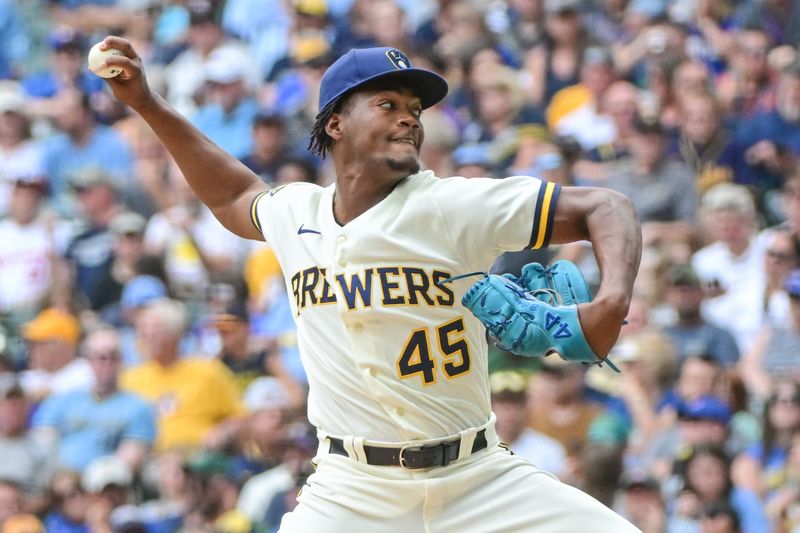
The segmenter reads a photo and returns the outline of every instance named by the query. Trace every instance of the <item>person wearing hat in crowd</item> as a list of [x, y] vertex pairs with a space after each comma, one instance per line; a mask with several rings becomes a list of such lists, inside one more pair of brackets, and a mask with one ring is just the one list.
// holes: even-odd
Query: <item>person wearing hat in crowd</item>
[[8, 209], [8, 216], [0, 221], [0, 238], [4, 244], [0, 249], [0, 264], [2, 268], [0, 279], [0, 312], [11, 315], [12, 320], [17, 321], [32, 317], [41, 309], [53, 286], [53, 276], [57, 250], [52, 226], [39, 217], [42, 202], [47, 190], [47, 183], [43, 176], [20, 176], [15, 179]]
[[634, 123], [635, 134], [629, 141], [631, 158], [618, 162], [610, 167], [606, 179], [601, 182], [603, 186], [619, 191], [631, 198], [642, 222], [644, 240], [646, 244], [665, 242], [675, 242], [688, 245], [693, 236], [698, 200], [694, 178], [686, 164], [666, 157], [667, 133], [655, 117], [638, 116]]
[[219, 21], [219, 7], [221, 3], [215, 0], [205, 0], [188, 3], [189, 25], [183, 49], [164, 69], [164, 80], [166, 84], [166, 95], [169, 100], [183, 116], [190, 117], [195, 113], [202, 100], [207, 73], [206, 66], [215, 51], [222, 50], [221, 54], [232, 58], [238, 64], [249, 65], [246, 73], [247, 83], [254, 87], [262, 78], [262, 69], [259, 61], [255, 60], [245, 44], [226, 35]]
[[251, 91], [247, 77], [247, 73], [252, 66], [252, 62], [243, 57], [236, 51], [226, 48], [219, 48], [210, 53], [205, 63], [206, 100], [191, 117], [192, 123], [214, 142], [236, 157], [241, 159], [253, 149], [252, 131], [255, 118], [259, 111], [259, 106]]
[[531, 461], [541, 469], [559, 476], [566, 472], [566, 451], [560, 442], [528, 426], [528, 376], [518, 372], [503, 371], [493, 373], [490, 377], [492, 407], [497, 417], [497, 429], [500, 439], [515, 453]]
[[786, 278], [783, 285], [789, 297], [790, 322], [788, 326], [783, 326], [767, 323], [762, 326], [751, 347], [744, 355], [740, 373], [749, 391], [757, 396], [766, 397], [773, 388], [774, 381], [779, 378], [787, 378], [800, 379], [800, 269], [794, 269]]
[[115, 525], [112, 521], [115, 510], [128, 503], [131, 498], [131, 490], [134, 480], [134, 472], [126, 462], [118, 456], [114, 455], [97, 457], [86, 467], [81, 476], [81, 486], [84, 491], [89, 502], [86, 512], [86, 524], [91, 532], [105, 533], [116, 532]]
[[81, 330], [78, 319], [71, 313], [52, 307], [42, 311], [32, 320], [22, 326], [22, 336], [28, 346], [28, 369], [21, 373], [21, 384], [27, 395], [34, 401], [40, 401], [50, 394], [66, 392], [73, 390], [88, 390], [92, 387], [94, 379], [91, 368], [86, 359], [77, 355], [77, 351]]
[[454, 175], [462, 176], [467, 178], [486, 177], [491, 175], [492, 162], [490, 152], [490, 147], [488, 143], [472, 143], [459, 145], [452, 153], [452, 157], [454, 169]]
[[26, 93], [31, 99], [31, 109], [34, 113], [52, 117], [58, 110], [58, 106], [63, 103], [62, 97], [65, 90], [76, 89], [91, 95], [103, 91], [103, 82], [86, 69], [84, 55], [87, 49], [87, 37], [72, 27], [64, 25], [55, 27], [47, 37], [50, 52], [48, 69], [30, 74], [21, 80]]
[[748, 310], [760, 311], [762, 301], [753, 301], [751, 287], [764, 278], [763, 256], [756, 240], [757, 211], [752, 195], [745, 186], [731, 183], [720, 183], [707, 191], [702, 197], [701, 212], [708, 244], [693, 254], [690, 263], [707, 292], [701, 308], [702, 316], [714, 325], [728, 329], [735, 338], [740, 351], [744, 353], [749, 350], [759, 321], [753, 319]]
[[658, 481], [646, 472], [641, 470], [634, 470], [623, 475], [619, 483], [619, 489], [614, 504], [614, 509], [644, 531], [649, 532], [664, 531], [667, 521], [667, 511], [665, 502], [661, 492], [661, 487]]
[[740, 353], [734, 338], [727, 329], [709, 323], [702, 317], [701, 306], [705, 293], [699, 277], [690, 265], [676, 265], [666, 273], [666, 291], [664, 296], [667, 309], [675, 313], [675, 321], [661, 329], [676, 347], [679, 363], [694, 355], [707, 354], [713, 357], [722, 365], [732, 367], [739, 361]]
[[650, 444], [643, 457], [644, 464], [648, 464], [650, 471], [668, 488], [674, 488], [676, 484], [673, 471], [674, 464], [688, 457], [696, 447], [705, 444], [715, 444], [723, 447], [732, 454], [736, 453], [735, 444], [730, 438], [730, 427], [731, 411], [727, 404], [718, 396], [709, 394], [681, 401], [677, 408], [677, 422], [672, 426], [662, 431]]
[[[559, 359], [549, 357], [542, 360], [540, 369], [532, 380], [528, 424], [531, 428], [558, 441], [564, 448], [569, 459], [576, 460], [587, 441], [588, 430], [592, 422], [606, 410], [604, 406], [589, 399], [586, 393], [585, 378], [585, 368], [581, 365], [573, 365]], [[576, 472], [566, 471], [567, 479]], [[576, 465], [567, 465], [574, 469]]]
[[121, 211], [115, 215], [109, 224], [108, 229], [112, 237], [112, 262], [105, 276], [98, 281], [95, 289], [97, 293], [105, 295], [106, 304], [99, 308], [99, 315], [103, 321], [116, 325], [122, 324], [120, 301], [124, 287], [128, 281], [139, 275], [139, 264], [144, 254], [144, 246], [143, 239], [146, 222], [145, 218], [138, 213], [131, 211]]
[[40, 510], [46, 501], [46, 489], [53, 471], [54, 462], [46, 447], [42, 446], [34, 437], [28, 426], [31, 405], [14, 374], [2, 374], [0, 378], [0, 458], [0, 479], [11, 481], [18, 484], [23, 491], [30, 509]]
[[77, 195], [81, 213], [86, 223], [70, 241], [65, 251], [62, 269], [72, 287], [79, 306], [97, 311], [114, 302], [119, 295], [108, 291], [104, 280], [112, 276], [111, 270], [114, 260], [113, 246], [115, 237], [108, 227], [122, 209], [119, 198], [119, 185], [112, 175], [99, 167], [85, 168], [71, 178], [71, 184]]
[[99, 123], [93, 110], [90, 94], [76, 89], [65, 89], [53, 117], [56, 130], [43, 140], [43, 153], [45, 170], [48, 177], [54, 206], [62, 213], [70, 215], [75, 214], [75, 207], [69, 204], [68, 195], [76, 177], [90, 169], [102, 169], [121, 189], [125, 186], [132, 186], [133, 170], [133, 155], [130, 145], [111, 127]]
[[118, 329], [121, 340], [121, 350], [123, 363], [126, 368], [142, 363], [142, 358], [136, 336], [135, 327], [138, 316], [143, 308], [150, 302], [167, 297], [168, 293], [167, 289], [161, 278], [148, 274], [140, 274], [130, 279], [123, 287], [120, 298], [120, 317], [122, 322]]
[[217, 357], [235, 376], [240, 392], [244, 393], [255, 380], [262, 376], [271, 376], [278, 379], [289, 395], [290, 399], [290, 404], [296, 407], [302, 404], [305, 394], [300, 386], [284, 368], [280, 356], [280, 352], [274, 347], [253, 350], [254, 346], [252, 341], [249, 312], [245, 303], [238, 299], [233, 301], [221, 312], [212, 317], [221, 340], [221, 350]]
[[27, 513], [21, 513], [10, 517], [6, 520], [2, 522], [2, 533], [46, 533], [44, 525], [35, 515]]
[[240, 158], [242, 163], [268, 183], [275, 183], [275, 176], [278, 166], [283, 162], [286, 152], [287, 135], [285, 118], [276, 113], [258, 113], [254, 119], [252, 129], [252, 148], [249, 153]]
[[0, 215], [7, 214], [14, 184], [20, 179], [34, 181], [46, 179], [41, 142], [32, 138], [31, 119], [27, 111], [27, 100], [20, 83], [10, 80], [0, 80]]
[[110, 327], [102, 327], [89, 333], [82, 345], [82, 355], [90, 365], [94, 378], [94, 384], [91, 390], [78, 390], [49, 396], [37, 409], [32, 421], [32, 426], [39, 441], [47, 445], [56, 454], [58, 465], [81, 473], [95, 459], [109, 455], [116, 455], [133, 471], [139, 468], [155, 438], [155, 415], [150, 406], [142, 399], [132, 394], [119, 390], [118, 384], [121, 367], [120, 341], [118, 333]]

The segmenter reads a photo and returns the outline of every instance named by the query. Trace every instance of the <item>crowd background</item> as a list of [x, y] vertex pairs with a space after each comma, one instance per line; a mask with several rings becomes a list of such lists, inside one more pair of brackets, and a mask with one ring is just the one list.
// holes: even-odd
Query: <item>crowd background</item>
[[[451, 82], [449, 98], [423, 115], [426, 134], [422, 163], [440, 176], [535, 175], [567, 185], [610, 187], [631, 196], [643, 224], [644, 254], [627, 325], [611, 356], [623, 371], [523, 358], [490, 349], [491, 390], [500, 436], [514, 451], [612, 506], [648, 533], [800, 533], [800, 57], [800, 0], [773, 0], [0, 0], [0, 469], [0, 532], [274, 532], [309, 474], [318, 442], [304, 415], [306, 381], [298, 356], [290, 307], [276, 259], [267, 244], [243, 241], [225, 231], [196, 199], [178, 169], [145, 123], [113, 99], [103, 82], [85, 69], [87, 48], [109, 33], [126, 37], [141, 54], [151, 85], [211, 138], [272, 185], [301, 181], [330, 184], [332, 168], [306, 151], [321, 75], [330, 63], [352, 47], [391, 46], [407, 52], [413, 63], [439, 72]], [[593, 285], [600, 279], [588, 242], [503, 255], [494, 270], [515, 273], [528, 261], [576, 260]]]

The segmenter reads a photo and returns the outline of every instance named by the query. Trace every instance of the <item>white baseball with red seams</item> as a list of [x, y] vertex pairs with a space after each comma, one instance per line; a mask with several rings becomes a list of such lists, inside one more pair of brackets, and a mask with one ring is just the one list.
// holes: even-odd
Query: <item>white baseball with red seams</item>
[[89, 70], [98, 76], [104, 78], [112, 78], [118, 75], [122, 72], [122, 68], [115, 66], [111, 66], [101, 69], [100, 66], [109, 56], [120, 56], [124, 55], [122, 51], [112, 48], [104, 50], [100, 48], [102, 42], [94, 45], [89, 51], [87, 60]]

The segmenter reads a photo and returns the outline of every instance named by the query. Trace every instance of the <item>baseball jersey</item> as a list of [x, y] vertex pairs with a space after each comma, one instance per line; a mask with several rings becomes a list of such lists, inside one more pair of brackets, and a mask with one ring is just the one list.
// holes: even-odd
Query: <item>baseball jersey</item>
[[490, 414], [485, 328], [459, 301], [476, 277], [443, 284], [447, 277], [475, 271], [486, 272], [501, 252], [548, 245], [559, 186], [535, 178], [520, 176], [498, 179], [437, 178], [428, 170], [404, 178], [385, 199], [341, 227], [333, 216], [334, 185], [325, 188], [305, 183], [291, 184], [260, 194], [250, 208], [253, 221], [271, 244], [282, 267], [297, 326], [298, 344], [309, 384], [308, 419], [326, 434], [361, 437], [372, 441], [395, 442], [443, 437], [487, 423]]

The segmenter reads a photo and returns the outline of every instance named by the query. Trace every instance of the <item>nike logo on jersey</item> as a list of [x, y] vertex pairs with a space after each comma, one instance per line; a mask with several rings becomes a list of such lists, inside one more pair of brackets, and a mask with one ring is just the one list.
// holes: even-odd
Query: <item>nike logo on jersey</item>
[[307, 234], [316, 234], [321, 235], [321, 232], [311, 229], [304, 228], [304, 224], [302, 224], [298, 230], [298, 235]]

